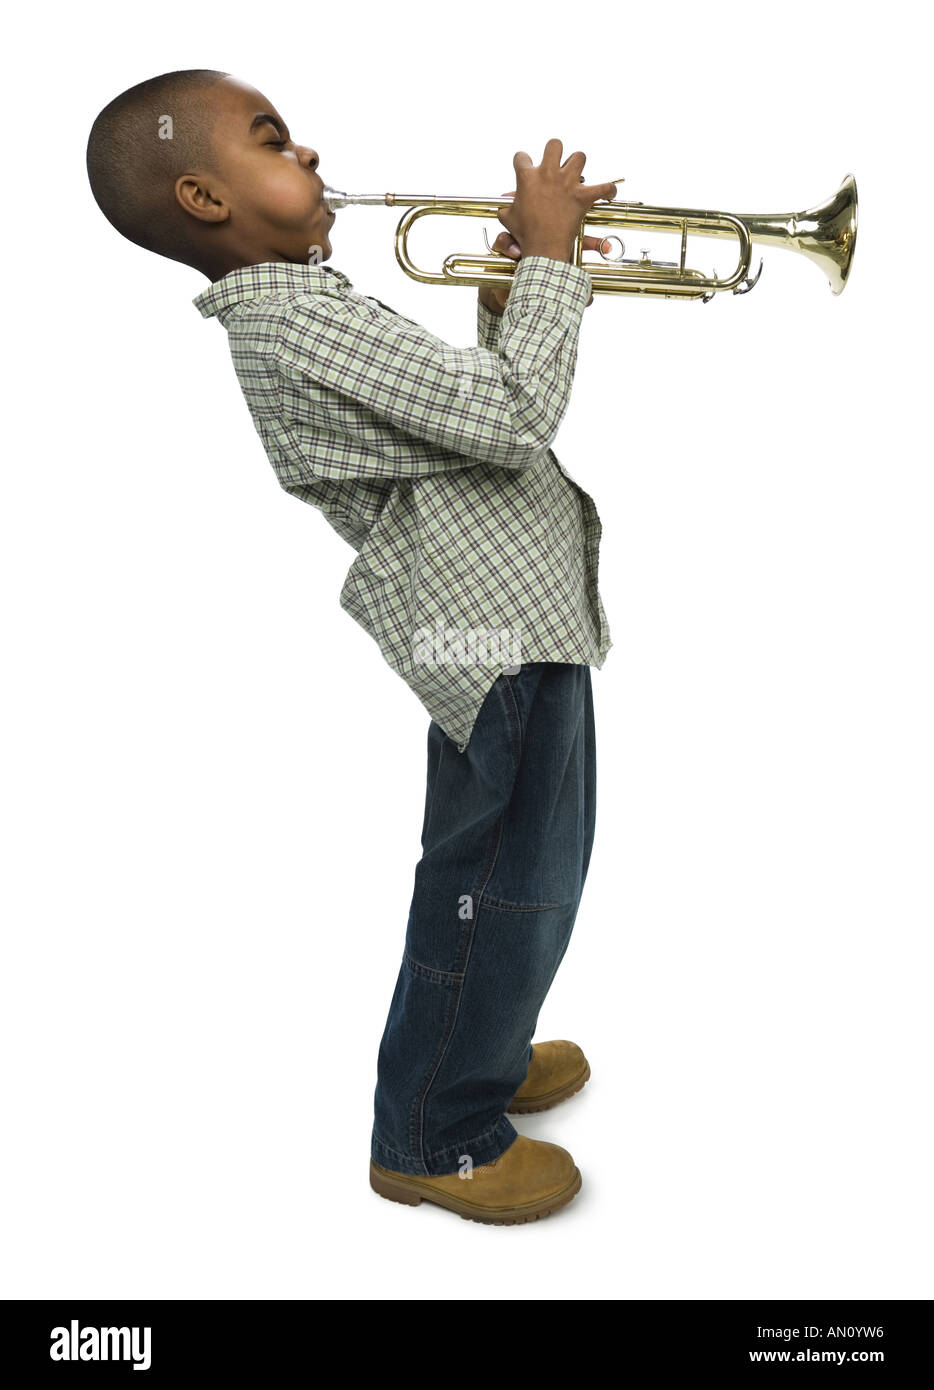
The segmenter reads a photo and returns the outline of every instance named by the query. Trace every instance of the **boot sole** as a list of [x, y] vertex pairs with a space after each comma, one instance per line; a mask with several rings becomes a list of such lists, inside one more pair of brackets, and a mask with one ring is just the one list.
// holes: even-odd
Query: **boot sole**
[[580, 1092], [591, 1076], [589, 1062], [582, 1073], [576, 1078], [554, 1092], [526, 1100], [513, 1100], [507, 1110], [508, 1114], [529, 1114], [547, 1110]]
[[370, 1186], [377, 1194], [391, 1201], [411, 1206], [420, 1205], [423, 1200], [432, 1202], [465, 1218], [482, 1224], [507, 1225], [521, 1224], [543, 1218], [569, 1203], [581, 1188], [581, 1173], [575, 1166], [573, 1178], [566, 1187], [537, 1201], [512, 1207], [486, 1208], [432, 1188], [417, 1177], [392, 1173], [370, 1159]]

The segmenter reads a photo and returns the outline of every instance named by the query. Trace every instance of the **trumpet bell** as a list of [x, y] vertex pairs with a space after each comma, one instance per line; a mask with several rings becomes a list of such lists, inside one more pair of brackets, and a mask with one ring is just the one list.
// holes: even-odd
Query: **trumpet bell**
[[827, 273], [832, 291], [836, 295], [841, 293], [847, 281], [854, 254], [857, 234], [858, 206], [856, 182], [853, 175], [847, 175], [837, 192], [823, 204], [802, 214], [800, 219], [809, 229], [798, 233], [799, 249]]
[[828, 278], [832, 292], [838, 296], [846, 285], [851, 268], [856, 244], [858, 209], [856, 180], [851, 174], [846, 176], [837, 191], [821, 204], [800, 213], [769, 216], [742, 215], [753, 241], [779, 246], [799, 252], [823, 269]]

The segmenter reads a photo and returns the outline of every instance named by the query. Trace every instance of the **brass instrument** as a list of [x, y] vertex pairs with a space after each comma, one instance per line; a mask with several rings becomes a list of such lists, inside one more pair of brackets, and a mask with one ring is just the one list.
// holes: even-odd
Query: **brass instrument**
[[[713, 211], [656, 206], [599, 199], [587, 212], [577, 233], [572, 264], [589, 271], [595, 294], [633, 294], [710, 301], [717, 292], [747, 293], [758, 282], [763, 262], [752, 277], [749, 272], [753, 241], [799, 252], [824, 269], [835, 296], [843, 291], [851, 269], [857, 233], [857, 192], [855, 178], [850, 174], [827, 201], [800, 213], [734, 215]], [[398, 262], [407, 275], [420, 283], [474, 286], [491, 283], [509, 284], [517, 263], [491, 250], [484, 230], [489, 255], [455, 254], [446, 257], [439, 272], [421, 270], [408, 255], [407, 234], [420, 218], [432, 215], [495, 218], [512, 197], [444, 197], [439, 195], [347, 194], [325, 187], [324, 200], [331, 211], [353, 205], [385, 205], [407, 208], [396, 228], [395, 249]], [[736, 238], [738, 264], [729, 276], [707, 275], [686, 266], [688, 235]], [[638, 259], [628, 259], [617, 230], [653, 230], [680, 236], [681, 248], [679, 261], [657, 261], [644, 249]], [[599, 251], [600, 261], [583, 259], [584, 228], [604, 228], [604, 240], [617, 240], [621, 248], [615, 257]]]

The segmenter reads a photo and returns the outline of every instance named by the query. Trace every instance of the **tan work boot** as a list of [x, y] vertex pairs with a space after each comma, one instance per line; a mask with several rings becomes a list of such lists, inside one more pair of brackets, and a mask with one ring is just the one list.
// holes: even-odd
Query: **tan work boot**
[[514, 1095], [506, 1113], [525, 1114], [549, 1109], [581, 1090], [591, 1075], [589, 1064], [579, 1045], [565, 1040], [556, 1040], [533, 1044], [533, 1054], [526, 1079]]
[[370, 1160], [370, 1186], [380, 1195], [393, 1201], [416, 1206], [424, 1200], [436, 1203], [468, 1219], [487, 1224], [510, 1225], [532, 1221], [548, 1215], [569, 1202], [581, 1188], [581, 1176], [569, 1152], [554, 1144], [518, 1135], [508, 1149], [493, 1162], [473, 1168], [470, 1177], [461, 1177], [459, 1173], [439, 1176], [419, 1176], [393, 1172]]

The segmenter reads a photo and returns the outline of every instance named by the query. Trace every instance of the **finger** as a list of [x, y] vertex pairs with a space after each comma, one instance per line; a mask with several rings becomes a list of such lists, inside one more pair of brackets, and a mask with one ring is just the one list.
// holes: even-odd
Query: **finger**
[[542, 165], [549, 164], [559, 165], [563, 147], [561, 139], [553, 138], [547, 141], [544, 150], [542, 161]]
[[562, 168], [574, 173], [580, 175], [586, 161], [586, 155], [581, 151], [575, 151], [563, 163]]
[[513, 160], [514, 169], [517, 174], [522, 170], [532, 167], [532, 160], [528, 153], [524, 151], [520, 151], [515, 153]]
[[586, 250], [601, 251], [606, 255], [612, 248], [612, 244], [608, 239], [584, 235], [582, 244], [582, 248]]
[[616, 198], [617, 186], [615, 182], [592, 185], [581, 185], [577, 192], [590, 203], [603, 199], [611, 201]]
[[502, 254], [509, 256], [514, 259], [518, 259], [521, 254], [519, 245], [507, 230], [498, 234], [493, 243], [492, 249]]

